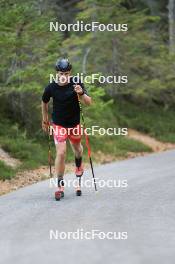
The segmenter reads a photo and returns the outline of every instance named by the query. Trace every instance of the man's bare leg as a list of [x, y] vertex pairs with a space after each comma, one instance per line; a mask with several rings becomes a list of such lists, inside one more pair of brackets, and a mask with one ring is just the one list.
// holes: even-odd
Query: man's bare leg
[[[60, 142], [57, 144], [56, 145], [56, 152], [55, 167], [55, 171], [58, 179], [58, 183], [59, 191], [64, 192], [64, 184], [63, 179], [65, 168], [65, 164], [66, 148], [66, 141], [64, 142]], [[65, 193], [62, 193], [62, 197], [64, 194]]]
[[70, 142], [71, 144], [71, 146], [75, 156], [77, 159], [82, 157], [83, 153], [83, 147], [81, 143], [82, 142], [74, 143]]
[[76, 192], [79, 197], [81, 194], [81, 177], [83, 173], [82, 163], [83, 147], [81, 143], [82, 142], [74, 143], [70, 142], [71, 144], [71, 146], [75, 156], [76, 173], [76, 175], [78, 178], [77, 188]]

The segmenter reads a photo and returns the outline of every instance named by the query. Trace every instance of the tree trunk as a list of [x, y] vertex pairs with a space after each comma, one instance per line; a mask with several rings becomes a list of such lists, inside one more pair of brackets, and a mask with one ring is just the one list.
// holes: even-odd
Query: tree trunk
[[169, 9], [169, 49], [171, 53], [175, 53], [175, 0], [169, 0], [168, 11]]
[[89, 47], [88, 47], [85, 52], [83, 59], [82, 70], [82, 71], [85, 75], [87, 71], [86, 72], [87, 58], [90, 52], [91, 48]]

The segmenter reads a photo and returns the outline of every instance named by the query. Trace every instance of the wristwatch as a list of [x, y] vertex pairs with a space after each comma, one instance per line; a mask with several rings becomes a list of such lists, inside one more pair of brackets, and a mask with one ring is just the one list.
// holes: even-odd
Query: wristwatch
[[84, 89], [83, 92], [80, 94], [79, 95], [81, 96], [85, 94]]
[[46, 125], [50, 124], [48, 123], [50, 122], [42, 120], [42, 122]]

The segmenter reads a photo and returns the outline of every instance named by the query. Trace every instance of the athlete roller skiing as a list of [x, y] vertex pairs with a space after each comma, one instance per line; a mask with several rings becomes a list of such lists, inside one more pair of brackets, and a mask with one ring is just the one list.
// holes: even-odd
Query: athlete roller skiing
[[65, 162], [67, 139], [70, 143], [75, 156], [75, 174], [78, 180], [78, 185], [76, 189], [76, 195], [81, 197], [81, 177], [83, 174], [84, 170], [82, 162], [83, 151], [83, 147], [81, 143], [81, 139], [82, 137], [81, 133], [80, 118], [80, 109], [81, 103], [87, 105], [91, 105], [91, 98], [88, 94], [83, 84], [78, 80], [75, 81], [75, 78], [71, 77], [71, 72], [72, 66], [68, 59], [63, 58], [58, 60], [55, 65], [57, 77], [58, 82], [52, 82], [46, 87], [42, 96], [42, 127], [44, 131], [48, 133], [48, 128], [50, 124], [49, 120], [48, 107], [51, 97], [53, 101], [52, 123], [53, 129], [53, 133], [54, 141], [56, 149], [55, 168], [55, 172], [58, 180], [58, 189], [55, 193], [55, 199], [59, 200], [64, 197], [64, 182]]

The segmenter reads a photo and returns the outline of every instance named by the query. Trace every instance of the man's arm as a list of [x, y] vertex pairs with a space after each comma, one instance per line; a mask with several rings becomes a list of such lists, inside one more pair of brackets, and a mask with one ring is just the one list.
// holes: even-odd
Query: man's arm
[[92, 101], [91, 97], [85, 94], [81, 95], [79, 95], [80, 101], [86, 105], [91, 105]]
[[49, 131], [48, 130], [48, 120], [49, 122], [48, 113], [48, 103], [44, 103], [43, 100], [41, 105], [42, 111], [42, 127], [45, 132]]
[[43, 130], [47, 132], [48, 130], [49, 121], [48, 108], [48, 104], [50, 100], [50, 97], [52, 97], [51, 86], [51, 84], [49, 84], [45, 89], [43, 94], [42, 97], [42, 102], [41, 106], [42, 110], [42, 126]]
[[80, 101], [86, 105], [90, 105], [92, 102], [92, 100], [90, 96], [89, 96], [85, 93], [84, 92], [83, 88], [79, 85], [75, 85], [74, 89], [77, 94], [79, 95]]

